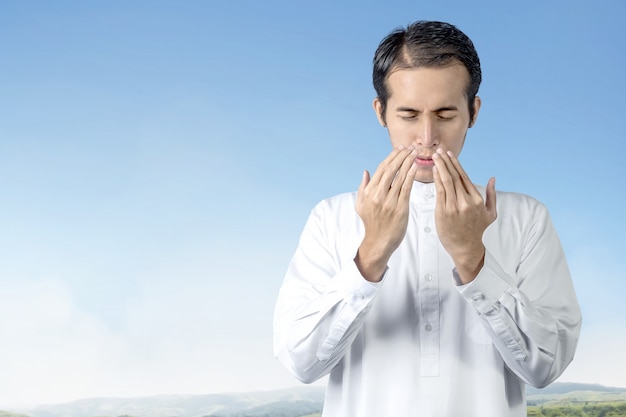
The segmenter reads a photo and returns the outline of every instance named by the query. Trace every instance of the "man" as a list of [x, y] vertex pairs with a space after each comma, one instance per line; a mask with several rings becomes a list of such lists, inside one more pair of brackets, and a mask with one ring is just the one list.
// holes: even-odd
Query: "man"
[[581, 315], [562, 248], [545, 206], [528, 196], [495, 191], [495, 178], [490, 179], [486, 188], [473, 185], [458, 160], [468, 129], [475, 123], [482, 103], [477, 95], [481, 77], [480, 62], [470, 39], [455, 27], [445, 23], [419, 21], [384, 38], [375, 54], [373, 77], [377, 96], [372, 105], [381, 124], [388, 129], [393, 149], [371, 177], [365, 170], [357, 193], [343, 194], [319, 203], [311, 212], [283, 283], [276, 306], [274, 346], [277, 357], [296, 377], [307, 384], [329, 374], [324, 417], [389, 416], [444, 416], [483, 417], [526, 416], [525, 384], [541, 387], [553, 382], [573, 359], [581, 324]]

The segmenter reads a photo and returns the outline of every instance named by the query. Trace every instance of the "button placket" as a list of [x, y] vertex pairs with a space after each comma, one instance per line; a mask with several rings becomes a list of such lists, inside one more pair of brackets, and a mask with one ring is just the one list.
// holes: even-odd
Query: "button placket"
[[[418, 224], [419, 245], [418, 250], [420, 282], [418, 294], [419, 338], [421, 356], [420, 360], [421, 376], [439, 376], [440, 336], [440, 331], [439, 327], [440, 319], [438, 268], [439, 261], [438, 242], [434, 230], [434, 207], [420, 212]], [[427, 203], [434, 203], [433, 198]]]
[[427, 201], [430, 200], [432, 200], [435, 196], [435, 190], [433, 186], [429, 186], [426, 190], [424, 196]]

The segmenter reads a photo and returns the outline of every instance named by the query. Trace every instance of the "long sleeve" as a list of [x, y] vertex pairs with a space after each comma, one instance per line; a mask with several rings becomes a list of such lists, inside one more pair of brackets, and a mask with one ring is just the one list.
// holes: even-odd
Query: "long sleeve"
[[487, 251], [483, 268], [475, 280], [466, 285], [458, 287], [461, 294], [479, 315], [508, 368], [526, 383], [536, 387], [546, 386], [560, 376], [574, 356], [579, 336], [582, 318], [561, 244], [545, 207], [531, 198], [517, 198], [499, 210], [500, 224], [487, 232], [484, 239]]
[[[358, 332], [369, 308], [378, 291], [379, 284], [372, 284], [362, 277], [353, 260], [358, 246], [360, 221], [354, 210], [352, 197], [344, 207], [336, 207], [347, 198], [337, 198], [322, 202], [313, 209], [301, 235], [299, 245], [290, 263], [278, 297], [274, 317], [274, 353], [281, 363], [302, 382], [310, 383], [327, 374], [340, 360]], [[352, 230], [346, 240], [337, 235], [339, 227], [333, 227], [333, 223]], [[328, 216], [328, 212], [334, 204], [334, 216]]]
[[521, 194], [497, 192], [498, 219], [482, 235], [486, 251], [484, 266], [474, 281], [466, 285], [455, 285], [453, 261], [439, 240], [435, 220], [436, 196], [433, 184], [414, 182], [410, 199], [407, 235], [389, 260], [383, 281], [374, 285], [362, 278], [353, 260], [364, 235], [363, 225], [355, 210], [356, 193], [344, 194], [321, 202], [311, 212], [279, 293], [274, 316], [274, 352], [282, 364], [302, 382], [312, 382], [329, 373], [324, 416], [403, 416], [428, 415], [481, 417], [526, 416], [524, 385], [544, 386], [558, 377], [573, 358], [581, 326], [581, 316], [563, 250], [545, 207], [537, 201]]

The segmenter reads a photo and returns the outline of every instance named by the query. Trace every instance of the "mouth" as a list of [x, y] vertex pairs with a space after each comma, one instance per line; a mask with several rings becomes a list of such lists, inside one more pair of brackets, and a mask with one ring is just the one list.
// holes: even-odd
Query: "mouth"
[[434, 165], [434, 161], [433, 161], [432, 157], [425, 157], [419, 156], [415, 158], [415, 161], [418, 166], [431, 167]]

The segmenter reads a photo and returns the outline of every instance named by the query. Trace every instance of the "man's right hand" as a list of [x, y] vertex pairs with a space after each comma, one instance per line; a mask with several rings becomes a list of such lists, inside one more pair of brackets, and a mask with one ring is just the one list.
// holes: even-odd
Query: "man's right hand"
[[414, 149], [401, 147], [393, 150], [389, 155], [379, 166], [371, 179], [368, 170], [364, 171], [362, 181], [359, 187], [356, 205], [356, 210], [364, 224], [365, 235], [355, 258], [355, 262], [363, 277], [368, 281], [377, 282], [381, 280], [390, 257], [400, 244], [406, 233], [408, 223], [409, 205], [409, 199], [417, 166], [415, 162], [416, 153]]

